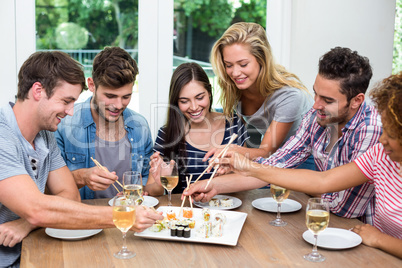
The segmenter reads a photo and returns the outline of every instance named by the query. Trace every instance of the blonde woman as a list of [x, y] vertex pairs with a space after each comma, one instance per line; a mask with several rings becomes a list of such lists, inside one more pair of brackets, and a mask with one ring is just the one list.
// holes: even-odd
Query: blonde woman
[[[214, 71], [218, 78], [218, 83], [222, 90], [221, 101], [223, 108], [223, 113], [227, 116], [231, 116], [235, 113], [243, 118], [247, 125], [252, 125], [262, 136], [259, 148], [249, 148], [233, 145], [231, 149], [241, 153], [251, 159], [261, 156], [266, 157], [272, 154], [291, 136], [296, 132], [303, 116], [312, 107], [312, 97], [296, 75], [289, 72], [282, 66], [275, 63], [264, 28], [258, 24], [241, 22], [232, 25], [213, 46], [211, 54], [211, 61]], [[215, 150], [209, 152], [204, 159], [216, 152]]]

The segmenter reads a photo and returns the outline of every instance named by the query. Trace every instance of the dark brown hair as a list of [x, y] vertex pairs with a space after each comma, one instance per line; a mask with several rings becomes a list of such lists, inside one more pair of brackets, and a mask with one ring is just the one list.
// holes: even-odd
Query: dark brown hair
[[319, 61], [319, 74], [327, 79], [340, 81], [340, 92], [346, 96], [348, 102], [360, 93], [365, 93], [369, 85], [370, 80], [372, 76], [372, 70], [368, 58], [361, 56], [356, 52], [348, 48], [339, 47], [335, 47], [321, 57]]
[[49, 98], [54, 94], [54, 89], [60, 82], [64, 81], [70, 84], [75, 85], [80, 84], [83, 90], [86, 89], [85, 76], [82, 69], [82, 65], [67, 54], [59, 51], [40, 51], [32, 54], [22, 65], [18, 74], [18, 88], [17, 99], [23, 100], [28, 98], [28, 93], [34, 83], [40, 82], [45, 89], [47, 97]]
[[135, 82], [138, 71], [137, 63], [136, 62], [127, 51], [119, 47], [105, 47], [104, 50], [97, 54], [98, 55], [94, 58], [92, 74], [92, 78], [94, 82], [96, 89], [99, 85], [109, 88], [116, 89], [121, 87], [127, 84]]
[[184, 63], [178, 66], [174, 72], [171, 79], [169, 94], [169, 106], [165, 128], [166, 135], [165, 146], [165, 156], [166, 156], [172, 159], [177, 156], [184, 157], [183, 153], [185, 152], [185, 124], [188, 124], [186, 117], [181, 113], [178, 107], [178, 101], [182, 88], [192, 81], [200, 82], [210, 95], [210, 103], [209, 112], [211, 112], [212, 100], [212, 88], [208, 76], [200, 65], [196, 63], [191, 62], [189, 63]]

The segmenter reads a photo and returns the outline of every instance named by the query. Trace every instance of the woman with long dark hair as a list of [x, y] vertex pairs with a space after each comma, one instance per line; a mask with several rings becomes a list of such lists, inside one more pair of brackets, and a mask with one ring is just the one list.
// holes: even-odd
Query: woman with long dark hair
[[[243, 147], [248, 137], [247, 132], [239, 117], [235, 116], [228, 118], [221, 113], [213, 112], [211, 107], [213, 99], [212, 94], [212, 88], [207, 75], [200, 65], [193, 63], [184, 63], [177, 67], [172, 76], [169, 94], [169, 105], [166, 124], [159, 130], [154, 147], [155, 154], [151, 158], [151, 169], [145, 191], [152, 195], [161, 195], [164, 191], [159, 180], [159, 176], [156, 171], [159, 164], [161, 164], [162, 158], [177, 161], [179, 168], [179, 183], [172, 193], [181, 193], [186, 187], [186, 177], [192, 175], [193, 181], [204, 171], [208, 163], [201, 160], [209, 150], [219, 147], [228, 143], [232, 134], [236, 133], [238, 136], [233, 143]], [[212, 173], [210, 172], [205, 174], [199, 179], [206, 179], [210, 177]]]

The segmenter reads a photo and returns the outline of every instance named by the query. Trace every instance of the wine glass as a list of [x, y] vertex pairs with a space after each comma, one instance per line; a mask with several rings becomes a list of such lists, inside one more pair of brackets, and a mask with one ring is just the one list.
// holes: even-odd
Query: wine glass
[[279, 226], [278, 227], [287, 225], [287, 222], [286, 222], [281, 219], [280, 211], [281, 213], [281, 203], [288, 198], [289, 194], [290, 194], [290, 190], [271, 184], [270, 189], [273, 198], [277, 203], [277, 215], [276, 219], [270, 222], [270, 225], [277, 226]]
[[136, 171], [127, 171], [123, 173], [123, 191], [124, 195], [127, 199], [131, 199], [135, 201], [137, 205], [139, 205], [143, 203], [143, 190], [142, 177], [140, 172]]
[[113, 200], [113, 222], [118, 229], [122, 232], [123, 236], [123, 245], [120, 251], [114, 253], [114, 257], [121, 259], [128, 259], [133, 257], [137, 254], [127, 249], [126, 242], [126, 235], [128, 230], [134, 225], [136, 217], [135, 211], [136, 207], [135, 200], [126, 198], [125, 196], [116, 196]]
[[325, 257], [319, 253], [318, 254], [317, 247], [317, 241], [318, 233], [326, 229], [329, 223], [329, 201], [321, 198], [309, 198], [306, 209], [306, 224], [308, 229], [313, 233], [314, 237], [314, 246], [312, 252], [308, 254], [304, 255], [304, 259], [313, 262], [321, 262], [325, 260]]
[[160, 180], [163, 187], [167, 190], [168, 194], [168, 206], [172, 206], [171, 199], [171, 193], [173, 189], [177, 186], [179, 177], [178, 174], [178, 169], [177, 164], [174, 160], [170, 160], [172, 161], [162, 163], [161, 166], [161, 173]]

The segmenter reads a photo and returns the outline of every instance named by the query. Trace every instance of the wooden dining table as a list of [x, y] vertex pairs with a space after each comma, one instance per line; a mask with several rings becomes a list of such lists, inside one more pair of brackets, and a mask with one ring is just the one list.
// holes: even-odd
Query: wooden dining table
[[[373, 267], [402, 267], [402, 260], [380, 250], [361, 244], [352, 248], [340, 250], [318, 249], [327, 259], [321, 263], [314, 263], [304, 260], [303, 255], [312, 251], [312, 245], [304, 240], [302, 235], [307, 229], [305, 223], [305, 211], [308, 197], [305, 193], [291, 192], [289, 198], [302, 204], [302, 208], [296, 212], [282, 213], [282, 217], [288, 224], [283, 227], [270, 226], [269, 222], [276, 218], [276, 213], [260, 210], [253, 207], [252, 201], [261, 198], [270, 197], [269, 189], [259, 189], [229, 194], [234, 197], [239, 198], [242, 202], [241, 206], [232, 210], [247, 213], [247, 217], [240, 234], [236, 246], [164, 240], [154, 240], [136, 236], [130, 231], [127, 236], [127, 248], [137, 253], [134, 258], [126, 260], [117, 259], [112, 255], [122, 247], [122, 234], [117, 228], [105, 229], [96, 235], [82, 240], [72, 241], [56, 239], [48, 236], [43, 228], [34, 231], [22, 241], [21, 267], [62, 267], [67, 268], [90, 267], [244, 267]], [[336, 228], [349, 229], [362, 222], [355, 219], [346, 219], [331, 214], [329, 227]], [[108, 205], [108, 199], [84, 200], [83, 202], [95, 205]], [[172, 195], [173, 206], [181, 206], [180, 195]], [[166, 206], [168, 202], [166, 195], [158, 198], [159, 202], [157, 206]]]

